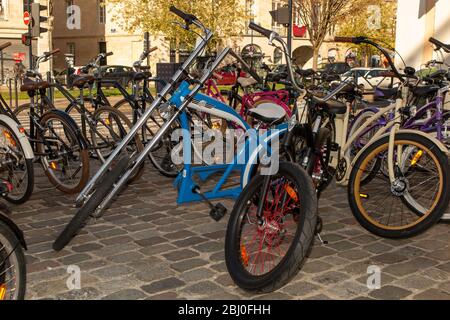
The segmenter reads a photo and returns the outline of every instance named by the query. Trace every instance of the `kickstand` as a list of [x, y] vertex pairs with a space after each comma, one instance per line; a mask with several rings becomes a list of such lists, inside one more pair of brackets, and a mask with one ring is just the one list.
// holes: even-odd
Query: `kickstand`
[[321, 235], [323, 228], [323, 221], [321, 217], [319, 216], [317, 220], [316, 231], [317, 236], [320, 241], [322, 245], [327, 245], [328, 243], [328, 241], [322, 239]]
[[322, 239], [324, 238], [322, 238], [320, 233], [317, 233], [317, 236], [322, 245], [327, 245], [328, 243], [329, 242]]

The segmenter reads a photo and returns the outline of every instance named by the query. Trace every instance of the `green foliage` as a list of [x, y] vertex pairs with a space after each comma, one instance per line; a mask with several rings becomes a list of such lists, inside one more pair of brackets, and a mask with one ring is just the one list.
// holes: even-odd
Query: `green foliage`
[[193, 1], [177, 0], [107, 0], [108, 3], [115, 6], [114, 15], [113, 19], [122, 27], [127, 31], [136, 32], [142, 32], [149, 31], [153, 36], [162, 35], [175, 42], [186, 44], [187, 48], [192, 48], [195, 44], [196, 36], [194, 33], [185, 31], [172, 23], [175, 21], [182, 22], [178, 17], [169, 11], [170, 6], [173, 5], [182, 10], [188, 13], [196, 15], [205, 26], [213, 31], [214, 37], [211, 43], [211, 49], [215, 50], [217, 46], [223, 45], [224, 41], [240, 34], [245, 28], [245, 24], [247, 17], [245, 13], [245, 9], [240, 0], [197, 0]]

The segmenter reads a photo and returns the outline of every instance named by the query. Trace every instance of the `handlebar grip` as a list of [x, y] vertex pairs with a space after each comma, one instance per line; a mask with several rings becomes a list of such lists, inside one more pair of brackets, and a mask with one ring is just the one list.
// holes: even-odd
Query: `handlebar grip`
[[115, 54], [112, 52], [107, 52], [109, 53], [105, 53], [105, 57], [111, 56]]
[[435, 45], [440, 48], [442, 48], [444, 45], [445, 44], [440, 41], [432, 37], [430, 37], [429, 40], [429, 42]]
[[190, 24], [194, 21], [197, 20], [196, 16], [192, 15], [193, 14], [188, 14], [179, 9], [174, 6], [171, 6], [170, 9], [171, 12], [177, 15], [181, 18], [186, 21], [186, 23]]
[[149, 51], [148, 53], [151, 53], [159, 49], [156, 45], [155, 47], [152, 47]]
[[356, 38], [354, 37], [349, 37], [337, 36], [334, 38], [334, 42], [351, 43], [355, 43]]
[[1, 51], [11, 46], [12, 44], [11, 42], [7, 42], [1, 45], [0, 46], [0, 51]]
[[54, 51], [49, 52], [49, 55], [53, 55], [59, 53], [60, 51], [60, 49], [58, 48], [56, 49], [52, 50]]
[[253, 30], [263, 35], [268, 38], [270, 38], [270, 37], [273, 32], [272, 30], [269, 30], [253, 22], [250, 22], [248, 27]]

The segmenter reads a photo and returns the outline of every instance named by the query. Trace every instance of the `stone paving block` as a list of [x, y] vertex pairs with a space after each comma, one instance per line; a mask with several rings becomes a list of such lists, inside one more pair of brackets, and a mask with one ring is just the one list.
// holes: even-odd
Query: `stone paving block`
[[126, 289], [108, 295], [102, 298], [104, 300], [136, 300], [146, 298], [147, 296], [145, 293], [139, 290], [135, 289]]
[[199, 256], [199, 253], [196, 252], [188, 249], [184, 249], [182, 250], [172, 251], [172, 252], [165, 254], [163, 254], [163, 257], [170, 261], [178, 261], [187, 259]]
[[196, 259], [191, 259], [180, 261], [182, 262], [172, 263], [171, 268], [179, 272], [183, 272], [187, 270], [189, 270], [202, 266], [207, 265], [209, 262], [205, 260], [194, 258]]
[[368, 296], [378, 299], [392, 300], [396, 300], [403, 299], [407, 297], [411, 294], [411, 291], [403, 289], [403, 288], [391, 285], [387, 285], [389, 286], [382, 286], [381, 289], [371, 291]]
[[304, 281], [298, 281], [287, 285], [283, 288], [279, 290], [290, 295], [294, 297], [302, 297], [317, 291], [321, 288], [317, 285]]
[[172, 277], [161, 280], [157, 281], [156, 281], [150, 284], [142, 286], [141, 289], [150, 294], [153, 293], [166, 291], [174, 289], [185, 285], [185, 283], [177, 278], [173, 277]]

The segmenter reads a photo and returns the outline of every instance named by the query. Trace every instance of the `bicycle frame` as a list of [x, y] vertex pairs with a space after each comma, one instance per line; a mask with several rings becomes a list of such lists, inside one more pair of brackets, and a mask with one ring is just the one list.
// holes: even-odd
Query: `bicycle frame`
[[[237, 198], [247, 184], [251, 180], [256, 164], [255, 160], [263, 148], [270, 152], [270, 143], [287, 131], [287, 124], [282, 124], [271, 130], [266, 131], [261, 135], [257, 130], [247, 135], [244, 148], [240, 149], [231, 163], [220, 164], [205, 166], [193, 166], [190, 164], [192, 151], [192, 147], [190, 129], [190, 122], [185, 111], [180, 116], [180, 122], [183, 129], [183, 142], [184, 168], [174, 182], [174, 186], [178, 187], [179, 192], [177, 201], [179, 204], [203, 200], [205, 196], [209, 200], [221, 198]], [[213, 115], [234, 123], [248, 133], [251, 128], [237, 112], [226, 104], [206, 95], [198, 93], [194, 98], [194, 103], [188, 104], [188, 109], [192, 109], [205, 114]], [[219, 181], [212, 190], [204, 193], [203, 197], [194, 191], [197, 186], [194, 180], [194, 176], [199, 176], [202, 181], [206, 181], [211, 176], [223, 172]], [[172, 97], [169, 102], [179, 108], [180, 108], [185, 97], [190, 91], [188, 82], [183, 82]], [[239, 172], [240, 178], [240, 182], [239, 186], [232, 188], [225, 188], [224, 185], [233, 172]], [[238, 159], [245, 160], [240, 162]]]
[[[351, 107], [351, 103], [347, 103], [347, 111], [343, 119], [339, 119], [343, 122], [341, 126], [341, 133], [336, 136], [341, 139], [337, 143], [342, 146], [340, 152], [339, 158], [346, 162], [346, 167], [345, 175], [342, 180], [336, 182], [342, 185], [347, 185], [352, 167], [358, 158], [363, 152], [367, 148], [372, 144], [384, 136], [389, 135], [388, 160], [388, 164], [389, 178], [392, 184], [396, 181], [394, 168], [396, 163], [400, 163], [401, 159], [394, 159], [395, 147], [395, 135], [400, 132], [412, 132], [423, 135], [437, 145], [439, 149], [448, 154], [447, 148], [439, 141], [423, 132], [416, 130], [412, 130], [408, 128], [402, 128], [400, 111], [404, 106], [404, 97], [408, 97], [408, 87], [405, 85], [401, 85], [401, 95], [399, 95], [394, 103], [387, 107], [382, 108], [370, 118], [351, 136], [347, 137], [348, 125]], [[351, 146], [361, 135], [366, 130], [375, 122], [381, 119], [384, 115], [392, 112], [394, 110], [394, 117], [387, 122], [385, 126], [381, 127], [368, 142], [365, 147], [361, 150], [353, 160], [346, 154]], [[401, 157], [401, 146], [398, 146], [397, 157]]]
[[[213, 35], [211, 31], [205, 28], [197, 21], [193, 21], [193, 24], [200, 28], [206, 36], [201, 40], [188, 58], [172, 77], [169, 82], [157, 96], [155, 100], [135, 124], [128, 134], [119, 145], [84, 188], [75, 201], [77, 205], [82, 205], [88, 199], [88, 195], [93, 189], [100, 179], [108, 170], [111, 165], [117, 158], [122, 151], [132, 140], [138, 132], [144, 125], [155, 109], [165, 100], [165, 96], [172, 92], [178, 82], [180, 81], [196, 58], [206, 47]], [[100, 206], [105, 206], [127, 181], [133, 170], [138, 168], [147, 155], [160, 140], [180, 115], [184, 108], [186, 108], [195, 95], [200, 91], [201, 87], [211, 75], [205, 74], [200, 81], [191, 92], [178, 110], [158, 131], [150, 142], [146, 146], [144, 150], [135, 161], [132, 167], [118, 182], [107, 198], [103, 202]], [[213, 64], [215, 69], [218, 65], [215, 61]]]

